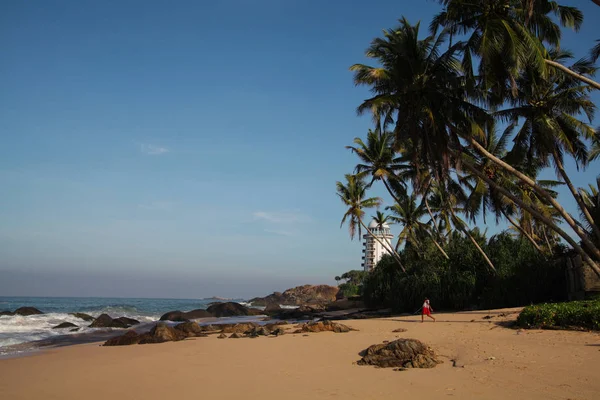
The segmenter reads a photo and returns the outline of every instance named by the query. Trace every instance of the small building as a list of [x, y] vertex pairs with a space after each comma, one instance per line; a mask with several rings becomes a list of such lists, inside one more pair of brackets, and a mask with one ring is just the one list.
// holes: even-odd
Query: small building
[[390, 254], [390, 251], [380, 243], [380, 241], [389, 245], [389, 248], [392, 248], [392, 240], [394, 236], [391, 233], [389, 225], [385, 224], [385, 223], [380, 226], [374, 219], [368, 226], [373, 235], [373, 236], [367, 232], [363, 237], [364, 241], [362, 253], [363, 253], [362, 260], [363, 260], [362, 265], [364, 271], [369, 272], [375, 267], [384, 254]]

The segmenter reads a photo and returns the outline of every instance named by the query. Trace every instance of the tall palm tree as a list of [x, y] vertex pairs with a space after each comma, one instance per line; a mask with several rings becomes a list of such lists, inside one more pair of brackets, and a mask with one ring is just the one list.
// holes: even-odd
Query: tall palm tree
[[348, 207], [342, 219], [340, 227], [347, 222], [351, 240], [353, 240], [357, 232], [360, 238], [363, 228], [383, 246], [397, 261], [404, 271], [404, 268], [398, 255], [386, 242], [381, 240], [378, 236], [373, 234], [370, 230], [364, 223], [363, 219], [365, 214], [365, 209], [379, 207], [383, 201], [377, 197], [366, 198], [367, 185], [364, 181], [364, 175], [357, 175], [345, 174], [346, 183], [336, 182], [336, 191], [338, 196], [344, 204]]
[[417, 197], [414, 192], [410, 194], [405, 193], [400, 196], [399, 201], [393, 205], [385, 208], [392, 213], [390, 220], [402, 226], [402, 230], [400, 231], [396, 245], [396, 251], [403, 243], [416, 249], [420, 249], [420, 240], [425, 234], [429, 230], [429, 226], [421, 220], [427, 213], [422, 204], [417, 204]]
[[[425, 170], [437, 181], [444, 184], [453, 168], [468, 170], [523, 208], [566, 240], [600, 276], [600, 267], [580, 245], [556, 223], [488, 177], [468, 160], [463, 160], [461, 154], [465, 151], [461, 139], [480, 155], [487, 157], [508, 173], [538, 190], [544, 192], [533, 180], [507, 163], [487, 151], [476, 139], [486, 136], [481, 126], [491, 118], [485, 110], [468, 100], [478, 100], [477, 92], [472, 90], [457, 58], [462, 44], [456, 43], [442, 53], [441, 47], [448, 35], [448, 31], [419, 40], [419, 24], [412, 26], [404, 18], [397, 29], [385, 31], [383, 38], [374, 39], [367, 52], [367, 56], [376, 59], [380, 67], [375, 67], [359, 64], [350, 67], [355, 72], [354, 79], [356, 84], [369, 86], [373, 95], [358, 107], [358, 113], [369, 111], [378, 117], [391, 115], [394, 121], [395, 149], [401, 149], [407, 144], [413, 149], [411, 162], [418, 172]], [[549, 199], [550, 204], [558, 210], [563, 208], [553, 199]], [[594, 247], [589, 243], [585, 243], [587, 250]]]
[[353, 139], [356, 146], [345, 146], [358, 156], [361, 162], [355, 168], [355, 173], [369, 173], [372, 177], [372, 181], [381, 181], [384, 185], [391, 196], [395, 197], [389, 182], [392, 180], [398, 181], [398, 173], [408, 168], [401, 157], [398, 157], [393, 148], [394, 137], [392, 133], [386, 132], [378, 132], [369, 130], [367, 137], [367, 143], [364, 143], [362, 139], [358, 138]]
[[[552, 161], [560, 178], [564, 180], [582, 212], [585, 219], [591, 226], [595, 236], [600, 240], [600, 229], [592, 220], [583, 203], [579, 193], [571, 181], [564, 167], [564, 154], [571, 156], [578, 165], [586, 166], [588, 162], [588, 151], [585, 141], [593, 139], [595, 133], [592, 127], [576, 117], [581, 114], [585, 115], [592, 121], [596, 107], [589, 97], [588, 88], [577, 81], [560, 73], [550, 73], [546, 79], [527, 70], [518, 78], [519, 94], [518, 98], [512, 100], [513, 107], [497, 114], [502, 117], [509, 117], [515, 126], [519, 119], [524, 120], [514, 139], [515, 145], [511, 152], [518, 158], [525, 156], [529, 161], [534, 159], [538, 162]], [[571, 58], [570, 53], [554, 51], [550, 56], [558, 60]], [[576, 232], [575, 221], [569, 222], [570, 216], [557, 206], [557, 209]], [[575, 65], [573, 69], [590, 70], [589, 63], [582, 61]], [[550, 201], [551, 195], [546, 192], [540, 194]], [[600, 259], [600, 251], [595, 255]], [[595, 254], [593, 248], [591, 254]]]
[[467, 202], [467, 197], [459, 182], [449, 178], [445, 183], [436, 182], [432, 204], [434, 204], [434, 209], [438, 214], [446, 230], [450, 232], [453, 227], [467, 237], [477, 249], [493, 272], [496, 272], [495, 266], [478, 242], [473, 236], [466, 222], [457, 215], [457, 211], [466, 213], [464, 206]]
[[[470, 130], [472, 119], [486, 119], [487, 115], [484, 110], [468, 101], [465, 95], [466, 79], [461, 72], [461, 65], [457, 57], [461, 44], [455, 44], [441, 54], [442, 46], [449, 34], [446, 32], [419, 40], [420, 24], [412, 25], [405, 19], [401, 19], [399, 28], [385, 31], [384, 37], [374, 39], [366, 53], [367, 57], [377, 60], [380, 68], [357, 63], [350, 68], [354, 73], [355, 84], [369, 86], [373, 96], [363, 101], [357, 110], [359, 114], [370, 112], [379, 117], [384, 115], [387, 122], [394, 120], [395, 150], [400, 150], [406, 143], [411, 143], [412, 162], [419, 172], [424, 165], [438, 177], [446, 176], [450, 169], [450, 149], [460, 147], [458, 131]], [[447, 121], [451, 121], [457, 129], [450, 130]]]

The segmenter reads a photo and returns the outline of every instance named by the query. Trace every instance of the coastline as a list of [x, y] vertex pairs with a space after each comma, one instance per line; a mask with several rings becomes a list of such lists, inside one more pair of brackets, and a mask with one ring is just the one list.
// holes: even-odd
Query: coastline
[[[112, 396], [153, 399], [201, 394], [205, 397], [224, 399], [271, 397], [282, 394], [288, 399], [325, 398], [395, 399], [404, 398], [437, 399], [448, 396], [457, 398], [500, 399], [509, 397], [535, 399], [594, 399], [600, 391], [597, 371], [600, 364], [600, 334], [587, 332], [520, 330], [505, 328], [504, 323], [515, 318], [518, 309], [436, 314], [439, 321], [421, 324], [418, 316], [341, 321], [358, 331], [338, 334], [329, 332], [268, 337], [218, 340], [215, 335], [167, 343], [103, 348], [96, 343], [48, 349], [22, 357], [0, 360], [0, 397], [15, 400], [42, 397], [49, 399], [76, 399], [84, 393], [87, 399], [100, 399]], [[399, 371], [356, 365], [360, 352], [370, 345], [399, 337], [418, 339], [430, 346], [444, 363], [432, 369]], [[395, 328], [406, 328], [406, 333], [392, 333]]]

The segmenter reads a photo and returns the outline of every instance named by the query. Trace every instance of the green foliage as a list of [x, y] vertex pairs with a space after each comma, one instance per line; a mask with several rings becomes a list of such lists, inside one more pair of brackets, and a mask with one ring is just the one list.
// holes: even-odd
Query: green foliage
[[407, 274], [403, 273], [392, 257], [384, 257], [365, 280], [363, 291], [364, 300], [368, 306], [379, 307], [390, 307], [399, 312], [413, 312], [420, 307], [425, 297], [429, 298], [437, 309], [493, 308], [519, 306], [536, 302], [564, 300], [565, 289], [564, 274], [559, 263], [553, 262], [536, 250], [527, 240], [514, 238], [505, 233], [494, 236], [487, 243], [483, 236], [473, 230], [472, 234], [494, 262], [497, 272], [493, 273], [482, 258], [478, 251], [467, 238], [456, 232], [452, 233], [444, 248], [450, 259], [445, 259], [430, 240], [422, 242], [418, 250], [410, 247], [404, 249], [400, 255], [403, 263], [407, 269]]
[[359, 270], [352, 270], [347, 272], [346, 272], [340, 276], [335, 277], [336, 281], [344, 280], [347, 282], [339, 284], [339, 289], [343, 296], [343, 297], [347, 298], [361, 295], [362, 293], [363, 284], [364, 280], [368, 274], [367, 272]]
[[595, 300], [591, 301], [579, 301], [559, 303], [532, 305], [527, 307], [522, 311], [517, 320], [518, 325], [525, 328], [553, 328], [557, 327], [566, 328], [581, 328], [595, 330], [600, 330], [600, 300]]

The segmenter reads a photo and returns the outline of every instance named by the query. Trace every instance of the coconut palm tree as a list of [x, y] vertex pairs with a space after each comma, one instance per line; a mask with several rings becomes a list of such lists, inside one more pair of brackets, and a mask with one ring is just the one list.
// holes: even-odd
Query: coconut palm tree
[[386, 132], [378, 132], [369, 130], [367, 137], [367, 143], [364, 143], [362, 139], [358, 138], [353, 139], [356, 146], [345, 146], [358, 156], [361, 162], [355, 168], [355, 173], [369, 173], [372, 177], [371, 185], [375, 181], [381, 181], [384, 185], [392, 197], [395, 197], [389, 182], [392, 180], [398, 181], [398, 173], [409, 168], [403, 161], [402, 157], [398, 157], [393, 148], [394, 137], [392, 133]]
[[402, 229], [398, 236], [396, 247], [396, 251], [403, 244], [418, 249], [420, 248], [420, 242], [429, 230], [429, 225], [421, 220], [428, 213], [422, 203], [418, 204], [416, 195], [413, 191], [410, 195], [405, 192], [399, 199], [397, 203], [391, 206], [385, 208], [392, 213], [390, 220], [402, 226]]
[[[593, 221], [584, 206], [581, 197], [564, 168], [564, 154], [571, 156], [579, 166], [586, 166], [588, 162], [588, 150], [585, 141], [593, 139], [595, 134], [594, 128], [577, 118], [578, 115], [586, 115], [591, 122], [596, 108], [589, 97], [588, 88], [577, 81], [560, 73], [550, 73], [547, 80], [529, 70], [525, 72], [518, 78], [519, 96], [512, 100], [513, 107], [499, 112], [498, 116], [512, 119], [514, 128], [520, 118], [523, 122], [514, 139], [515, 145], [511, 152], [518, 158], [522, 157], [539, 162], [553, 162], [559, 177], [564, 180], [582, 212], [584, 218], [591, 227], [596, 237], [600, 241], [600, 229]], [[571, 57], [570, 53], [555, 51], [551, 55], [552, 59], [563, 60]], [[572, 68], [579, 71], [593, 69], [587, 62], [581, 61]], [[569, 223], [570, 216], [564, 210], [557, 208], [575, 231], [575, 222]], [[539, 193], [550, 201], [551, 195], [547, 192]], [[600, 259], [600, 250], [596, 256]], [[591, 254], [595, 254], [593, 248]]]
[[[359, 64], [350, 67], [355, 72], [354, 79], [356, 84], [369, 86], [373, 95], [358, 107], [358, 113], [369, 111], [378, 117], [393, 116], [396, 151], [408, 145], [413, 150], [411, 162], [417, 172], [426, 171], [438, 182], [444, 186], [451, 170], [468, 170], [517, 204], [561, 236], [581, 255], [585, 263], [589, 265], [600, 275], [600, 268], [579, 243], [539, 210], [524, 202], [508, 190], [489, 178], [471, 162], [462, 158], [465, 148], [461, 140], [469, 144], [471, 149], [481, 156], [487, 157], [499, 167], [541, 193], [543, 189], [533, 180], [512, 166], [487, 151], [476, 139], [485, 137], [483, 126], [490, 118], [486, 111], [468, 99], [477, 100], [477, 92], [472, 90], [457, 58], [462, 44], [456, 43], [442, 53], [441, 47], [448, 35], [448, 31], [419, 40], [419, 24], [412, 26], [404, 18], [397, 29], [385, 31], [383, 38], [374, 39], [367, 52], [367, 56], [376, 59], [380, 67], [375, 67]], [[565, 210], [546, 192], [546, 200], [558, 210]], [[594, 248], [585, 235], [578, 234], [588, 251]], [[564, 219], [581, 232], [571, 217], [567, 215]]]
[[347, 222], [351, 241], [355, 236], [357, 232], [360, 238], [362, 227], [381, 244], [397, 261], [404, 271], [404, 268], [398, 255], [391, 246], [376, 235], [375, 236], [364, 223], [363, 219], [365, 214], [365, 209], [379, 207], [383, 201], [377, 197], [366, 198], [367, 185], [364, 181], [364, 175], [357, 175], [345, 174], [346, 183], [336, 182], [336, 191], [338, 196], [347, 208], [347, 210], [342, 219], [340, 227]]

